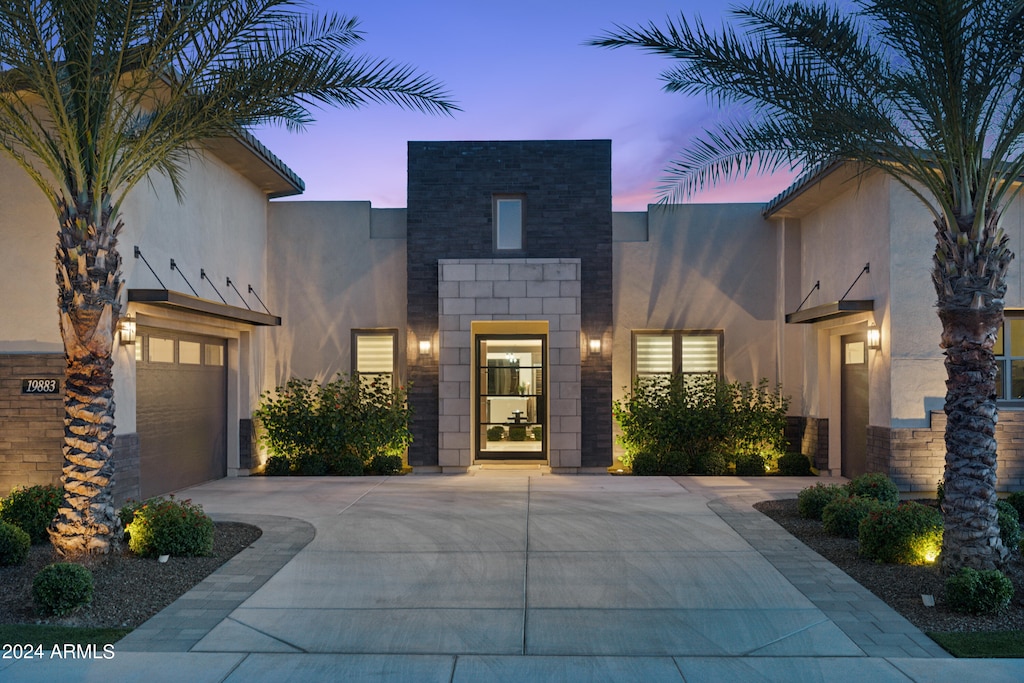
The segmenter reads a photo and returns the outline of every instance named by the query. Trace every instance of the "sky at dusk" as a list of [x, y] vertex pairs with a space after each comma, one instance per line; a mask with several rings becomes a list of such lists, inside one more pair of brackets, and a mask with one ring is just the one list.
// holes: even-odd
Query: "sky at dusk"
[[[412, 65], [443, 82], [462, 111], [450, 118], [404, 110], [392, 105], [372, 105], [359, 109], [329, 109], [316, 111], [316, 122], [302, 133], [290, 133], [282, 128], [257, 128], [256, 135], [307, 183], [302, 200], [369, 200], [377, 208], [406, 206], [406, 142], [414, 140], [612, 139], [613, 208], [618, 211], [642, 210], [659, 199], [656, 190], [664, 170], [677, 151], [723, 114], [704, 99], [663, 92], [659, 75], [672, 61], [636, 50], [606, 50], [582, 44], [617, 24], [631, 26], [699, 11], [709, 25], [718, 26], [726, 3], [713, 0], [519, 0], [514, 3], [485, 0], [314, 0], [316, 8], [358, 18], [366, 39], [356, 52]], [[733, 185], [714, 188], [688, 200], [699, 202], [766, 202], [791, 183], [790, 177], [748, 177]]]

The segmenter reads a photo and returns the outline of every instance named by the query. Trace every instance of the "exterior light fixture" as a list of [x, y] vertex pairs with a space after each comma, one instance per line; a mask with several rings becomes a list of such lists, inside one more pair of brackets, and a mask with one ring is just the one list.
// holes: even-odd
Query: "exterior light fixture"
[[425, 339], [418, 342], [418, 346], [420, 355], [426, 355], [430, 354], [431, 350], [431, 342], [429, 339]]
[[588, 344], [590, 353], [595, 354], [600, 354], [602, 346], [602, 342], [600, 337], [593, 337], [589, 339]]
[[136, 321], [134, 317], [130, 316], [125, 316], [119, 320], [118, 327], [120, 342], [123, 346], [136, 343]]
[[876, 350], [881, 350], [881, 341], [880, 330], [876, 324], [872, 323], [867, 326], [867, 345], [869, 349]]

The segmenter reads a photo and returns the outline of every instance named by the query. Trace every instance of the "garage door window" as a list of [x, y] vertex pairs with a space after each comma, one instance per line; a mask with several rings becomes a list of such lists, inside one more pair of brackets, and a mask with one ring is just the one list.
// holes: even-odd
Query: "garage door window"
[[148, 340], [149, 362], [158, 363], [175, 363], [174, 352], [175, 340], [171, 339], [152, 336]]

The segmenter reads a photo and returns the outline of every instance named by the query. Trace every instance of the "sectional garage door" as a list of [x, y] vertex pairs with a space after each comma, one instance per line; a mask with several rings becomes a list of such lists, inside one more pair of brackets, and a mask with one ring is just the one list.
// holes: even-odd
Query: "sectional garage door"
[[227, 424], [227, 383], [226, 340], [149, 328], [139, 328], [137, 345], [137, 429], [140, 441], [140, 485], [142, 498], [166, 493], [191, 485], [226, 476]]

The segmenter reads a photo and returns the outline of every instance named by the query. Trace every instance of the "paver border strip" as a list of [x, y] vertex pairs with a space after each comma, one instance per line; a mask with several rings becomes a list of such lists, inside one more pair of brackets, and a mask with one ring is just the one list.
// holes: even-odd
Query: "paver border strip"
[[198, 584], [119, 641], [116, 646], [119, 651], [134, 652], [187, 652], [252, 595], [314, 539], [316, 534], [315, 527], [306, 521], [290, 517], [271, 515], [226, 514], [210, 516], [216, 521], [246, 523], [261, 528], [262, 535]]

